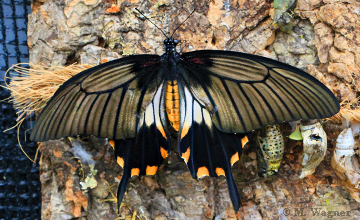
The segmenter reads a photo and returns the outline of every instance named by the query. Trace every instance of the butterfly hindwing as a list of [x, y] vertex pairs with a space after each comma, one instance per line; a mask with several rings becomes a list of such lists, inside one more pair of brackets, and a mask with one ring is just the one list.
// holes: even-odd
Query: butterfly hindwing
[[335, 97], [329, 89], [316, 79], [302, 70], [280, 62], [259, 56], [235, 52], [225, 51], [194, 51], [182, 55], [182, 63], [183, 71], [181, 76], [189, 87], [191, 92], [197, 100], [205, 106], [212, 116], [212, 120], [216, 127], [222, 131], [229, 133], [243, 133], [269, 125], [281, 123], [285, 121], [294, 121], [300, 119], [317, 119], [330, 117], [339, 111], [339, 104]]
[[163, 94], [163, 85], [161, 85], [155, 95], [153, 100], [146, 108], [144, 112], [140, 115], [140, 119], [138, 123], [138, 130], [136, 138], [132, 138], [123, 140], [115, 140], [115, 155], [119, 165], [123, 167], [124, 173], [119, 186], [118, 193], [118, 202], [120, 204], [126, 189], [127, 182], [131, 176], [144, 175], [155, 175], [159, 167], [167, 156], [171, 149], [168, 131], [163, 125], [164, 121], [162, 115], [163, 108], [161, 108], [162, 101], [164, 97]]
[[187, 88], [179, 86], [181, 95], [185, 99], [185, 103], [181, 124], [181, 128], [179, 132], [179, 138], [178, 143], [179, 153], [186, 163], [193, 178], [200, 178], [204, 176], [209, 176], [213, 177], [218, 176], [226, 176], [228, 186], [230, 195], [235, 211], [239, 210], [240, 202], [240, 197], [231, 170], [231, 166], [240, 158], [242, 147], [241, 139], [246, 135], [242, 134], [230, 134], [219, 131], [213, 124], [209, 112], [195, 99]]
[[76, 75], [61, 85], [41, 113], [32, 132], [31, 139], [35, 141], [43, 141], [53, 139], [58, 139], [65, 136], [84, 135], [94, 135], [100, 137], [106, 137], [112, 139], [122, 139], [135, 137], [136, 133], [136, 127], [139, 117], [152, 100], [159, 86], [163, 76], [160, 66], [160, 57], [156, 55], [135, 55], [105, 63], [86, 70]]
[[128, 166], [130, 159], [130, 151], [133, 147], [135, 144], [135, 138], [129, 138], [131, 139], [119, 140], [114, 140], [115, 155], [117, 162], [123, 169], [123, 174], [120, 183], [118, 187], [117, 196], [118, 207], [120, 207], [121, 202], [124, 195], [125, 194], [127, 185], [131, 175], [132, 166]]

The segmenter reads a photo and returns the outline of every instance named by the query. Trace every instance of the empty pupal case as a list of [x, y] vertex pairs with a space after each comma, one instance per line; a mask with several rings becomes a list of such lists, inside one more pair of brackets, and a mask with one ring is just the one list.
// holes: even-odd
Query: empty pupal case
[[300, 126], [301, 134], [303, 138], [303, 144], [302, 165], [303, 167], [299, 179], [303, 178], [314, 173], [316, 168], [321, 162], [324, 158], [326, 153], [327, 147], [327, 136], [319, 120], [311, 120], [307, 122], [303, 122]]

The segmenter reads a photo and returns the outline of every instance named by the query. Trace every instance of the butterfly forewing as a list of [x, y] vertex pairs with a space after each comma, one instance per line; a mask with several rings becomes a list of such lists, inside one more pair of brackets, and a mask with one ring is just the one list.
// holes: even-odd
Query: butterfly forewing
[[31, 139], [37, 141], [44, 141], [52, 139], [56, 139], [67, 136], [84, 135], [92, 135], [114, 139], [132, 138], [136, 136], [137, 128], [139, 117], [154, 98], [155, 93], [163, 80], [160, 57], [156, 55], [137, 55], [108, 62], [84, 71], [68, 80], [59, 88], [40, 115], [31, 135]]
[[339, 104], [330, 90], [315, 78], [301, 70], [286, 64], [281, 63], [277, 61], [254, 55], [227, 51], [194, 51], [182, 55], [182, 78], [194, 96], [200, 103], [204, 105], [211, 115], [214, 125], [223, 132], [232, 133], [245, 133], [255, 129], [261, 128], [267, 125], [281, 123], [285, 121], [292, 121], [300, 119], [317, 119], [330, 117], [339, 111]]
[[246, 138], [244, 133], [273, 124], [301, 119], [318, 119], [332, 116], [339, 111], [339, 103], [329, 89], [313, 77], [298, 69], [276, 61], [254, 55], [225, 51], [196, 51], [179, 55], [175, 50], [177, 42], [169, 38], [165, 42], [167, 52], [162, 56], [150, 55], [136, 55], [112, 61], [81, 72], [60, 86], [39, 117], [31, 135], [31, 140], [42, 141], [77, 135], [91, 135], [114, 139], [117, 162], [125, 169], [118, 191], [119, 204], [125, 192], [127, 183], [130, 177], [136, 175], [154, 175], [171, 148], [168, 127], [173, 123], [177, 125], [178, 135], [178, 148], [180, 156], [185, 160], [193, 177], [198, 178], [205, 176], [226, 176], [230, 195], [235, 211], [239, 210], [240, 198], [230, 167], [239, 159]]

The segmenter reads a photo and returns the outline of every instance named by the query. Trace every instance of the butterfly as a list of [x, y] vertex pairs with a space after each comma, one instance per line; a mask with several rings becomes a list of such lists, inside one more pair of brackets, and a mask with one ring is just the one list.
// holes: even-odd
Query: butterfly
[[225, 176], [227, 181], [230, 196], [234, 210], [238, 211], [241, 203], [240, 196], [230, 168], [241, 156], [242, 148], [246, 140], [246, 133], [270, 125], [302, 119], [319, 119], [334, 116], [339, 110], [339, 103], [331, 91], [314, 77], [301, 70], [286, 64], [260, 56], [237, 52], [213, 50], [202, 50], [183, 53], [177, 52], [176, 47], [179, 42], [171, 37], [164, 39], [165, 51], [164, 55], [133, 55], [108, 62], [80, 72], [61, 85], [42, 111], [38, 118], [31, 134], [32, 141], [44, 141], [78, 135], [92, 135], [108, 139], [114, 145], [116, 160], [123, 168], [123, 174], [118, 190], [118, 204], [120, 204], [130, 177], [138, 175], [154, 175], [171, 150], [170, 138], [173, 133], [178, 140], [178, 153], [184, 159], [193, 178]]

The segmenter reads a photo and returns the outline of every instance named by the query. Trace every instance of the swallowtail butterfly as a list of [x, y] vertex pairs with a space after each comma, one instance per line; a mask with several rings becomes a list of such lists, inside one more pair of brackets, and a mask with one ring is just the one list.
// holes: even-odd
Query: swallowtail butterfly
[[334, 116], [339, 110], [339, 103], [331, 91], [314, 77], [299, 69], [277, 61], [259, 56], [239, 52], [212, 50], [202, 50], [184, 53], [177, 52], [176, 48], [178, 41], [169, 36], [164, 42], [166, 50], [162, 56], [154, 55], [133, 55], [108, 62], [80, 72], [61, 85], [39, 116], [32, 132], [31, 139], [35, 141], [44, 141], [78, 135], [91, 135], [114, 140], [117, 161], [125, 169], [118, 190], [118, 204], [122, 200], [129, 178], [136, 175], [154, 175], [159, 167], [170, 152], [170, 130], [176, 131], [178, 140], [178, 152], [186, 163], [193, 178], [225, 175], [234, 209], [238, 211], [241, 201], [231, 170], [232, 165], [240, 158], [246, 133], [270, 125], [302, 119], [319, 119]]

